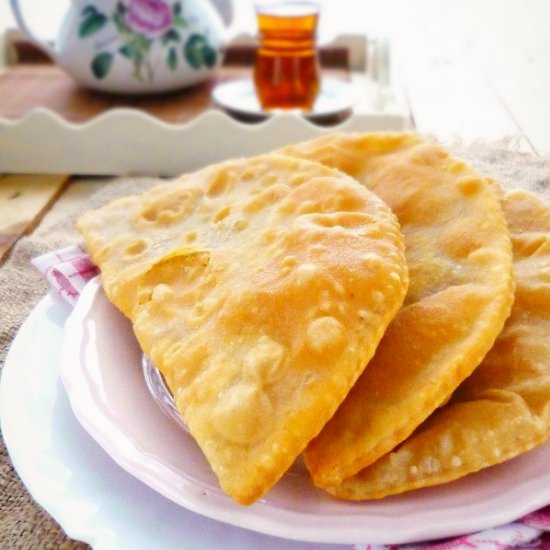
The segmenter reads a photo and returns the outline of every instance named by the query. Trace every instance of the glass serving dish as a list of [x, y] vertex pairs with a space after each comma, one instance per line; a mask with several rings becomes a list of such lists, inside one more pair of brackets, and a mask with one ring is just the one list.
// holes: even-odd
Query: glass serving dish
[[156, 368], [148, 357], [144, 353], [142, 356], [142, 366], [144, 378], [149, 391], [155, 402], [163, 413], [174, 421], [186, 431], [188, 431], [187, 427], [177, 410], [172, 393], [169, 389], [163, 376], [160, 371]]

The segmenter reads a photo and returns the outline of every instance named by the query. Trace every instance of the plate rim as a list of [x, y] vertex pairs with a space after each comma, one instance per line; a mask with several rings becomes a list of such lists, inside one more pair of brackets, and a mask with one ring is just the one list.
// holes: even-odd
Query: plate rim
[[[82, 321], [90, 311], [99, 292], [103, 292], [98, 276], [88, 282], [76, 306], [66, 321], [60, 361], [60, 376], [67, 393], [72, 410], [79, 422], [88, 433], [109, 455], [124, 470], [176, 504], [201, 515], [238, 527], [277, 537], [306, 542], [352, 544], [364, 539], [373, 544], [398, 544], [461, 535], [467, 532], [475, 532], [513, 521], [550, 503], [550, 483], [546, 491], [541, 491], [527, 501], [523, 500], [513, 506], [484, 509], [482, 514], [474, 511], [469, 515], [467, 527], [465, 519], [453, 520], [456, 514], [450, 514], [445, 518], [430, 522], [412, 522], [400, 526], [399, 532], [383, 533], [373, 526], [332, 526], [324, 531], [319, 528], [319, 518], [311, 514], [285, 510], [268, 505], [270, 509], [277, 511], [276, 518], [263, 516], [264, 503], [259, 503], [255, 506], [234, 508], [220, 505], [214, 501], [207, 501], [209, 505], [205, 509], [204, 501], [191, 491], [182, 497], [181, 488], [177, 497], [170, 491], [163, 492], [158, 486], [151, 486], [141, 468], [134, 460], [117, 455], [115, 447], [98, 429], [83, 410], [81, 396], [77, 401], [75, 393], [71, 395], [70, 364], [80, 340], [73, 336], [78, 333]], [[296, 525], [296, 517], [314, 518], [309, 525]], [[418, 517], [428, 519], [433, 510], [420, 513]], [[510, 492], [519, 491], [521, 487], [514, 487]], [[477, 503], [468, 507], [484, 507]]]
[[[50, 491], [51, 486], [45, 487], [38, 468], [21, 466], [26, 462], [19, 457], [24, 454], [24, 445], [19, 443], [13, 420], [13, 408], [12, 401], [16, 401], [9, 391], [13, 384], [12, 378], [17, 378], [16, 371], [19, 358], [26, 355], [25, 345], [27, 340], [31, 338], [31, 333], [47, 316], [46, 312], [56, 301], [48, 292], [35, 305], [19, 327], [10, 345], [2, 370], [0, 380], [0, 427], [7, 452], [13, 468], [22, 483], [34, 501], [50, 515], [70, 538], [87, 543], [94, 547], [100, 538], [101, 533], [87, 526], [77, 514], [69, 515], [64, 511], [64, 506], [59, 502], [60, 497], [69, 498], [65, 495]], [[79, 521], [75, 521], [75, 517], [79, 517]]]

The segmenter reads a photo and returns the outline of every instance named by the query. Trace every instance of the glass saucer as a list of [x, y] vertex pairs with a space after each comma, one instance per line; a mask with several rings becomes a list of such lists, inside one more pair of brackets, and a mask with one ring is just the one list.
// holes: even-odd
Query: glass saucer
[[308, 120], [321, 123], [326, 119], [333, 117], [342, 117], [351, 114], [354, 105], [358, 100], [356, 91], [352, 83], [331, 78], [323, 78], [319, 95], [311, 111], [305, 112], [298, 110], [276, 110], [264, 111], [257, 98], [253, 81], [249, 79], [245, 79], [226, 82], [217, 85], [212, 92], [213, 99], [216, 104], [231, 114], [253, 120], [262, 120], [281, 112], [294, 112], [302, 115]]

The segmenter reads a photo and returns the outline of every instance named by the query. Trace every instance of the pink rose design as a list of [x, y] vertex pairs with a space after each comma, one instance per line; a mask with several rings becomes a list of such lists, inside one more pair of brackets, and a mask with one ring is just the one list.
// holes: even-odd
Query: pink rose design
[[172, 24], [172, 13], [170, 5], [162, 0], [130, 0], [127, 7], [126, 22], [129, 27], [134, 31], [142, 34], [150, 38], [154, 38], [163, 34]]

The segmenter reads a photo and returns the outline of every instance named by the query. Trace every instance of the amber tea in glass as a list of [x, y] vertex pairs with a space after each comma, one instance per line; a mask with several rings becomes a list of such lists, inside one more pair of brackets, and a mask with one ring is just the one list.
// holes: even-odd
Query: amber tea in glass
[[318, 55], [316, 47], [316, 33], [319, 14], [319, 8], [315, 3], [303, 2], [284, 1], [268, 3], [257, 2], [256, 9], [259, 32], [259, 46], [257, 51], [254, 78], [257, 96], [264, 110], [277, 108], [311, 110], [319, 91], [320, 83], [320, 73]]

